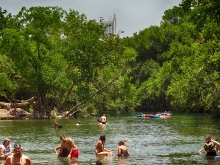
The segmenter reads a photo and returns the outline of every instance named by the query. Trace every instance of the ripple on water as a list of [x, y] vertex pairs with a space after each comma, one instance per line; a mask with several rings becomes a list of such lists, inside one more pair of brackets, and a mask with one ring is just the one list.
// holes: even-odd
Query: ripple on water
[[[72, 138], [75, 142], [79, 149], [80, 155], [78, 162], [79, 165], [92, 165], [97, 159], [101, 159], [105, 165], [112, 165], [125, 164], [129, 165], [154, 164], [210, 164], [219, 163], [220, 160], [211, 159], [198, 155], [198, 150], [202, 147], [204, 140], [204, 136], [208, 133], [220, 139], [218, 133], [219, 131], [213, 122], [207, 122], [206, 119], [185, 115], [182, 116], [174, 116], [169, 119], [150, 119], [131, 117], [108, 117], [109, 124], [104, 127], [100, 127], [97, 125], [96, 118], [84, 118], [67, 120], [63, 119], [57, 120], [37, 120], [33, 121], [29, 120], [21, 121], [0, 121], [0, 139], [3, 139], [7, 137], [11, 139], [11, 143], [21, 143], [24, 153], [30, 157], [34, 164], [49, 165], [53, 164], [57, 165], [72, 164], [76, 164], [77, 162], [66, 159], [57, 159], [55, 154], [53, 148], [60, 144], [59, 136], [63, 134], [67, 137]], [[106, 134], [106, 142], [105, 147], [111, 150], [116, 154], [117, 152], [117, 144], [118, 140], [129, 139], [125, 144], [129, 149], [132, 155], [127, 159], [120, 159], [116, 156], [110, 157], [96, 157], [94, 153], [95, 146], [98, 139], [101, 134]], [[54, 121], [57, 121], [58, 123], [63, 125], [63, 129], [55, 130], [52, 127]], [[76, 126], [77, 120], [81, 120], [82, 126]]]

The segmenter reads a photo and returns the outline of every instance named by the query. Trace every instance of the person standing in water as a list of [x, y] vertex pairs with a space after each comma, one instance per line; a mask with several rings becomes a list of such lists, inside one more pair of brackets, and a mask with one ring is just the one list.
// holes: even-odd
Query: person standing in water
[[130, 154], [127, 147], [125, 146], [123, 141], [119, 141], [118, 144], [118, 154], [117, 155], [122, 157], [126, 157], [130, 155]]
[[59, 148], [59, 146], [54, 149], [54, 150], [58, 150], [58, 149], [60, 150], [58, 156], [57, 156], [58, 158], [62, 157], [77, 158], [78, 158], [79, 153], [78, 150], [78, 149], [73, 140], [69, 138], [66, 138], [63, 134], [62, 136], [61, 134], [60, 139], [62, 142], [61, 146]]
[[20, 144], [15, 144], [14, 147], [14, 154], [8, 156], [4, 165], [32, 165], [31, 161], [29, 157], [22, 154], [22, 149]]
[[102, 124], [106, 124], [107, 122], [106, 115], [104, 113], [103, 115], [100, 119], [100, 120]]
[[203, 148], [199, 150], [199, 154], [200, 153], [204, 150], [207, 152], [206, 155], [207, 156], [217, 156], [216, 150], [217, 149], [215, 148], [220, 146], [220, 143], [212, 139], [210, 135], [207, 135], [206, 138], [206, 140]]

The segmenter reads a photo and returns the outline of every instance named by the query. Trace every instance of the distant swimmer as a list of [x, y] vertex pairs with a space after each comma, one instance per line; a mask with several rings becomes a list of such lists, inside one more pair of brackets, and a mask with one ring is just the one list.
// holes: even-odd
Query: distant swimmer
[[106, 115], [104, 113], [103, 115], [100, 119], [100, 120], [102, 124], [106, 124], [107, 122]]
[[53, 126], [55, 129], [62, 128], [62, 125], [60, 125], [56, 122], [54, 122]]
[[79, 120], [76, 125], [78, 126], [82, 124], [81, 123]]

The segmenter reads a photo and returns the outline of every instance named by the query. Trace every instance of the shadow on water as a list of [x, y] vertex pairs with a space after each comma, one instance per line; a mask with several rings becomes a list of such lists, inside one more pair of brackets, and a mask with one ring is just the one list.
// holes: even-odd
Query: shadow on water
[[[198, 154], [198, 150], [202, 148], [206, 134], [209, 134], [219, 139], [219, 127], [202, 115], [186, 114], [175, 114], [169, 119], [136, 118], [136, 115], [128, 116], [107, 117], [108, 123], [106, 126], [97, 126], [97, 117], [74, 119], [29, 120], [10, 120], [0, 121], [0, 139], [10, 138], [12, 144], [19, 143], [22, 145], [24, 154], [29, 156], [34, 164], [45, 165], [67, 165], [71, 164], [90, 165], [94, 165], [96, 160], [100, 160], [104, 162], [105, 165], [128, 164], [126, 165], [156, 164], [220, 164], [220, 159], [210, 158]], [[131, 154], [129, 158], [125, 159], [121, 159], [116, 156], [108, 157], [96, 157], [94, 153], [95, 146], [101, 134], [106, 134], [106, 148], [112, 150], [114, 154], [117, 154], [117, 144], [119, 140], [129, 139], [125, 144], [129, 149]], [[78, 160], [70, 160], [66, 158], [57, 159], [53, 149], [61, 143], [59, 136], [63, 134], [74, 140], [79, 149], [80, 155]], [[55, 121], [63, 125], [63, 129], [54, 130], [52, 126], [54, 121]], [[75, 126], [79, 119], [82, 124], [79, 126]]]

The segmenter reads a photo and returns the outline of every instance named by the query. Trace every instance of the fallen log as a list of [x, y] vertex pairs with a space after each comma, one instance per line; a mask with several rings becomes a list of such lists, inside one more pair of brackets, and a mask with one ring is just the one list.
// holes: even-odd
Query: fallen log
[[0, 102], [0, 106], [6, 108], [4, 109], [16, 108], [23, 107], [21, 106], [27, 105], [34, 104], [35, 97], [33, 97], [27, 100], [20, 100], [12, 101], [8, 103], [9, 102]]
[[72, 115], [78, 111], [79, 110], [75, 110], [76, 108], [85, 103], [92, 97], [99, 93], [100, 92], [105, 88], [115, 81], [122, 73], [123, 72], [125, 68], [123, 68], [118, 75], [114, 78], [108, 83], [101, 88], [97, 91], [91, 95], [90, 96], [88, 99], [86, 99], [80, 103], [75, 106], [66, 113], [63, 117], [67, 117]]

